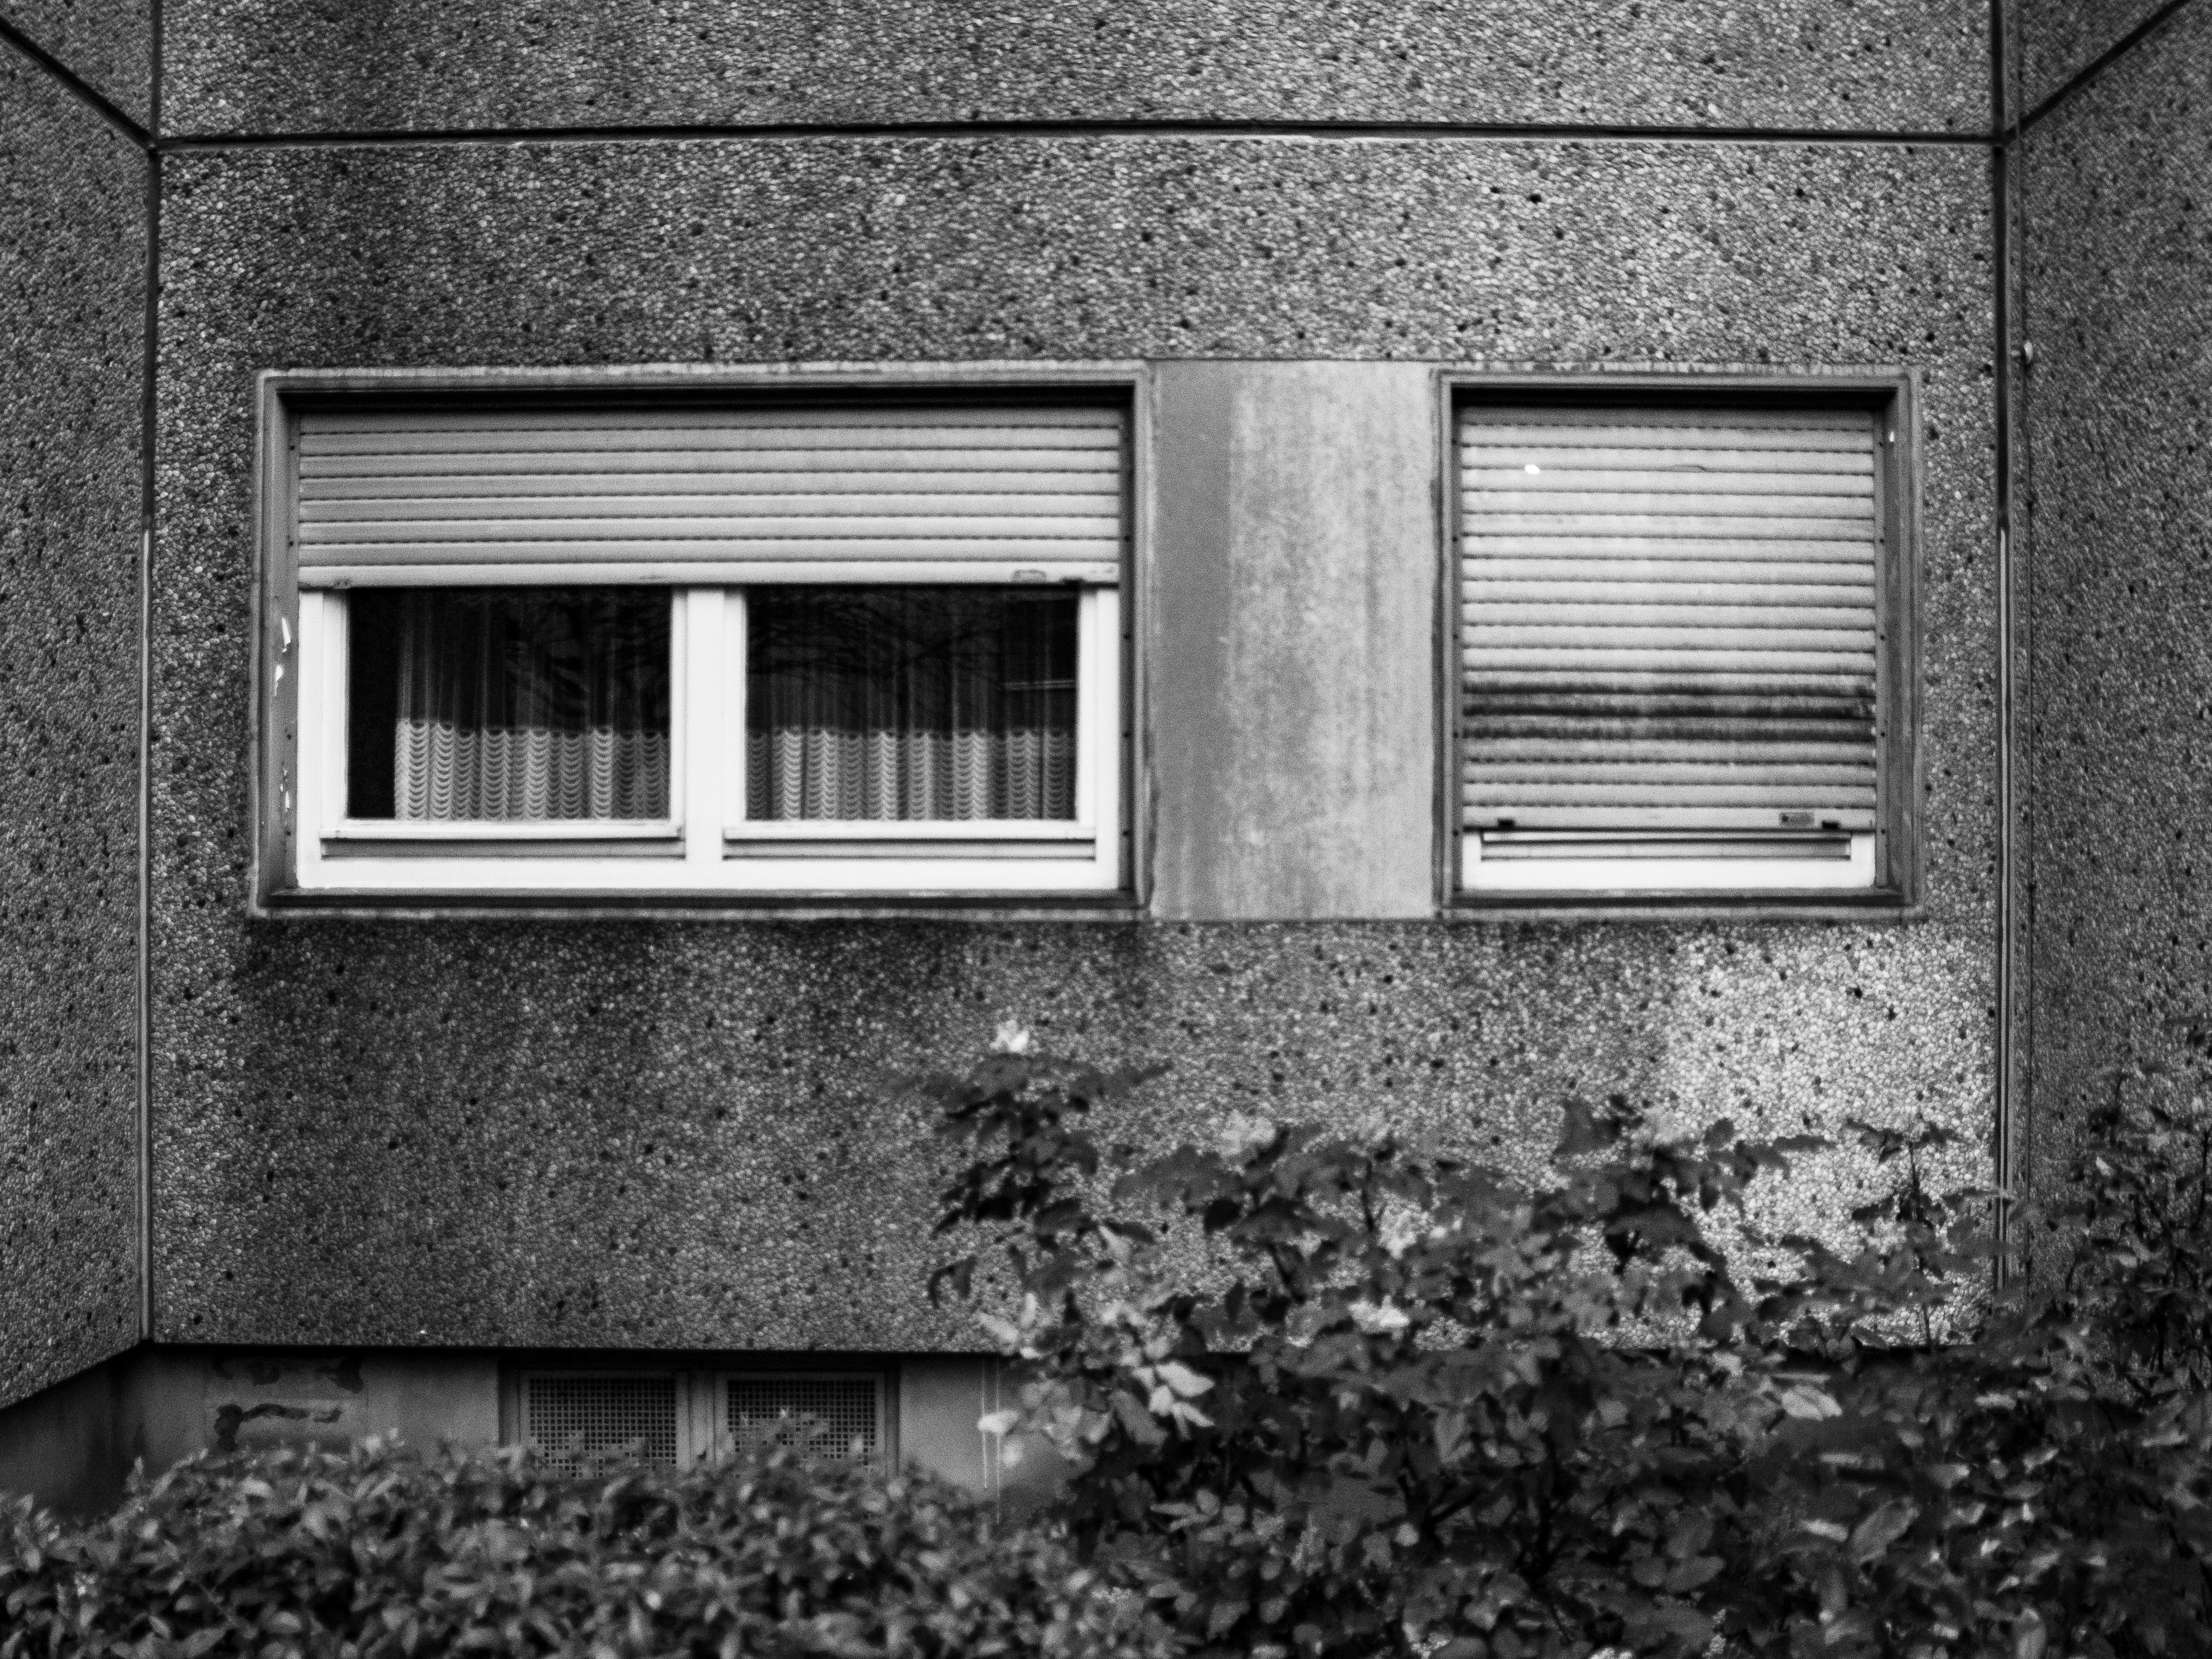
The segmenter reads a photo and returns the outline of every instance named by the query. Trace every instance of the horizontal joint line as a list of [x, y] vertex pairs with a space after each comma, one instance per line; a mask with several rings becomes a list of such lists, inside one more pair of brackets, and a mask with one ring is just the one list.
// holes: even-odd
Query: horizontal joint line
[[161, 149], [179, 151], [315, 148], [617, 143], [802, 142], [834, 140], [1168, 138], [1282, 139], [1384, 142], [1516, 140], [1563, 142], [1691, 143], [1987, 147], [1991, 135], [1976, 132], [1511, 123], [1131, 119], [1127, 120], [1025, 120], [851, 123], [773, 122], [690, 125], [336, 131], [324, 133], [204, 134], [164, 138]]

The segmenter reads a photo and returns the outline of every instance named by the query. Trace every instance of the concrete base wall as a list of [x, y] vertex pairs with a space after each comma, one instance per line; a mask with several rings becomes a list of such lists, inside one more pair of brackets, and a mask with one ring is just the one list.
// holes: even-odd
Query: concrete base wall
[[[0, 1495], [27, 1494], [41, 1505], [70, 1514], [95, 1513], [118, 1502], [134, 1462], [155, 1474], [185, 1458], [301, 1443], [341, 1449], [372, 1435], [392, 1436], [425, 1451], [443, 1443], [480, 1449], [514, 1437], [512, 1415], [502, 1431], [501, 1378], [518, 1357], [489, 1352], [327, 1351], [143, 1347], [0, 1412]], [[984, 1356], [931, 1355], [883, 1361], [895, 1380], [888, 1414], [902, 1462], [1017, 1507], [1036, 1502], [1057, 1483], [1059, 1464], [1048, 1447], [1017, 1441], [1012, 1449], [981, 1431], [978, 1420], [1013, 1400], [998, 1361]], [[561, 1363], [654, 1370], [672, 1363], [665, 1353], [561, 1355]], [[697, 1356], [708, 1370], [738, 1362], [735, 1357]], [[777, 1356], [747, 1355], [742, 1364], [765, 1366]], [[790, 1357], [811, 1370], [817, 1356]]]
[[40, 1505], [66, 1514], [88, 1514], [112, 1506], [121, 1496], [133, 1455], [131, 1443], [131, 1384], [136, 1364], [126, 1356], [100, 1364], [0, 1410], [0, 1502], [27, 1493]]

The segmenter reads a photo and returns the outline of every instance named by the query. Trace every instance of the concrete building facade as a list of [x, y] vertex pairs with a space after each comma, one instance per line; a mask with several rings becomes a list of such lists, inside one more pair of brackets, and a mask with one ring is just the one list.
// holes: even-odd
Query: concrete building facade
[[[1765, 6], [1458, 0], [1393, 9], [1252, 0], [1106, 7], [913, 3], [271, 6], [258, 0], [0, 0], [0, 1486], [96, 1503], [131, 1462], [299, 1434], [514, 1438], [537, 1375], [665, 1376], [684, 1401], [732, 1377], [877, 1378], [886, 1444], [977, 1485], [998, 1479], [974, 1424], [998, 1385], [973, 1329], [922, 1296], [942, 1156], [899, 1076], [972, 1055], [1011, 1018], [1058, 1049], [1172, 1066], [1131, 1111], [1147, 1138], [1204, 1137], [1238, 1114], [1401, 1129], [1534, 1161], [1566, 1098], [1622, 1091], [1679, 1122], [1727, 1115], [1781, 1132], [1926, 1117], [1964, 1132], [1960, 1172], [2024, 1182], [2109, 1067], [2151, 1053], [2204, 1003], [2212, 917], [2196, 866], [2209, 631], [2203, 95], [2212, 82], [2212, 0], [1824, 0]], [[481, 382], [586, 397], [1105, 386], [1128, 422], [1119, 884], [1078, 900], [543, 895], [525, 904], [395, 893], [307, 904], [266, 871], [291, 775], [267, 747], [294, 614], [271, 599], [272, 400], [294, 386], [440, 397]], [[1522, 394], [1844, 401], [1887, 413], [1895, 607], [1883, 611], [1886, 890], [1480, 905], [1460, 889], [1453, 667], [1453, 411], [1504, 386]], [[1843, 1152], [1811, 1160], [1771, 1201], [1801, 1226], [1839, 1228], [1874, 1175]]]

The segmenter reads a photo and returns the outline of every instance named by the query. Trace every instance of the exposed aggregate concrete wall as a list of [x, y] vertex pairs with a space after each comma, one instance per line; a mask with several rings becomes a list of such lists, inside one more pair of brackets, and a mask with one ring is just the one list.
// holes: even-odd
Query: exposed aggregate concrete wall
[[[1543, 1146], [1563, 1096], [1623, 1089], [1687, 1119], [1727, 1112], [1774, 1129], [1929, 1112], [1978, 1140], [1990, 1123], [1993, 819], [1990, 193], [1986, 156], [1970, 149], [1788, 145], [919, 140], [304, 149], [178, 156], [167, 195], [157, 641], [156, 882], [161, 1335], [222, 1342], [915, 1348], [970, 1340], [919, 1297], [935, 1160], [913, 1107], [883, 1102], [886, 1072], [974, 1053], [1008, 1015], [1088, 1053], [1175, 1061], [1136, 1122], [1152, 1139], [1201, 1132], [1237, 1110], [1429, 1130], [1518, 1159]], [[1266, 925], [246, 919], [246, 762], [252, 376], [266, 366], [1193, 356], [1918, 366], [1925, 374], [1928, 915], [1913, 922]], [[1802, 1176], [1780, 1203], [1800, 1223], [1839, 1220], [1867, 1171], [1838, 1159]]]
[[2212, 9], [2198, 2], [2032, 132], [2025, 146], [2027, 332], [2036, 350], [2027, 394], [2033, 541], [2033, 1011], [2036, 1133], [2046, 1159], [2068, 1145], [2082, 1107], [2109, 1092], [2112, 1067], [2168, 1058], [2175, 1042], [2169, 1024], [2212, 1015], [2212, 864], [2203, 828], [2212, 818]]
[[1108, 6], [1006, 0], [774, 0], [743, 6], [642, 0], [501, 0], [459, 7], [439, 0], [172, 0], [166, 10], [167, 118], [177, 132], [350, 131], [766, 122], [880, 123], [1039, 118], [1343, 119], [1977, 131], [1988, 128], [1988, 7], [1984, 0], [1441, 0], [1397, 7], [1342, 0], [1150, 0]]
[[2020, 114], [2035, 109], [2041, 102], [2159, 10], [2166, 0], [2021, 0], [2013, 26], [2018, 32]]
[[152, 27], [149, 0], [0, 0], [0, 16], [142, 125], [148, 121], [151, 77]]
[[78, 100], [12, 48], [0, 45], [0, 336], [9, 352], [0, 386], [0, 1406], [114, 1354], [135, 1339], [136, 963], [138, 591], [144, 301], [144, 158]]

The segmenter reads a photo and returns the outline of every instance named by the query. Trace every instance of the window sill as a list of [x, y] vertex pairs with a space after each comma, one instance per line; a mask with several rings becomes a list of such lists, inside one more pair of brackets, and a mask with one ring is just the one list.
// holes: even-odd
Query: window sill
[[270, 921], [515, 920], [775, 922], [944, 921], [982, 924], [1033, 922], [1127, 924], [1146, 920], [1146, 911], [1130, 893], [1003, 894], [881, 896], [822, 892], [568, 892], [561, 894], [484, 891], [426, 892], [325, 889], [290, 890], [259, 899], [247, 907], [251, 918]]
[[1711, 891], [1588, 893], [1584, 892], [1455, 893], [1444, 910], [1444, 920], [1464, 924], [1729, 921], [1754, 923], [1821, 921], [1887, 925], [1926, 920], [1926, 903], [1893, 890], [1779, 890], [1764, 892], [1729, 893]]

